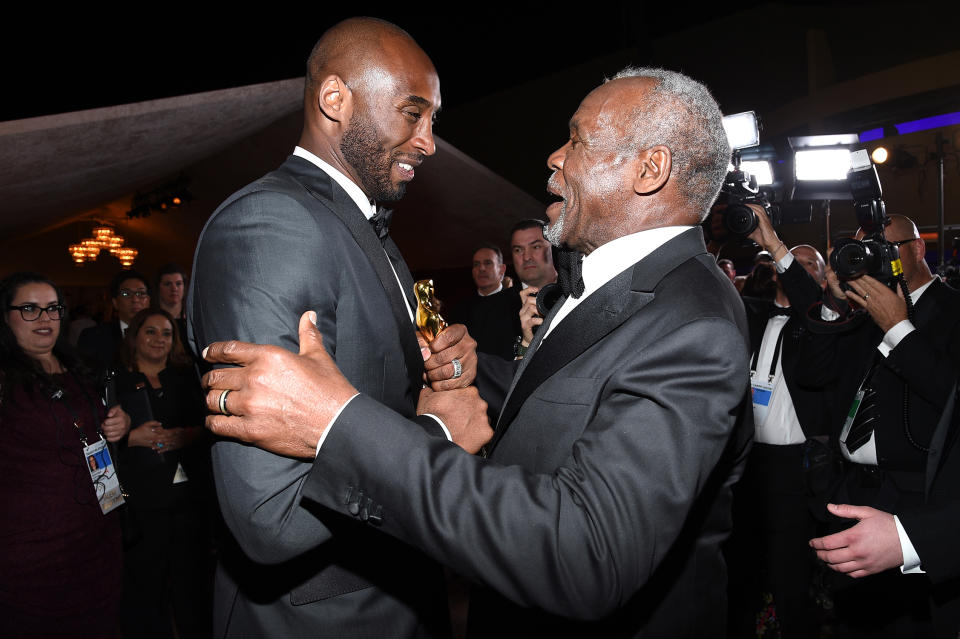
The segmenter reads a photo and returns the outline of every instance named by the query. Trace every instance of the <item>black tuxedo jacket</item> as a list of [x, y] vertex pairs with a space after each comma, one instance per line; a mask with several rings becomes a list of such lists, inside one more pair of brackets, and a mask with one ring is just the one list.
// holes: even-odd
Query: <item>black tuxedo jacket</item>
[[[873, 385], [879, 397], [879, 418], [875, 432], [879, 468], [882, 472], [879, 486], [861, 487], [854, 468], [848, 473], [837, 502], [872, 506], [890, 512], [923, 501], [927, 448], [960, 372], [960, 293], [936, 279], [921, 297], [915, 308], [914, 331], [908, 335], [884, 358], [876, 349], [883, 336], [882, 331], [868, 318], [859, 326], [846, 334], [822, 336], [823, 342], [829, 347], [807, 350], [803, 354], [817, 359], [809, 364], [812, 368], [833, 376], [836, 400], [843, 413], [848, 409], [858, 388], [874, 362], [879, 362]], [[909, 433], [904, 425], [905, 400], [909, 419]]]
[[[298, 352], [298, 319], [304, 311], [315, 310], [326, 347], [354, 387], [406, 417], [414, 417], [422, 372], [422, 360], [411, 321], [384, 249], [392, 253], [399, 277], [412, 297], [414, 281], [391, 239], [384, 246], [350, 197], [318, 167], [293, 155], [280, 168], [234, 194], [212, 215], [199, 238], [188, 302], [191, 339], [198, 351], [213, 341], [234, 339], [277, 345]], [[301, 491], [312, 464], [275, 455], [238, 442], [220, 440], [213, 445], [212, 460], [218, 499], [233, 541], [218, 569], [214, 611], [217, 636], [334, 637], [435, 637], [449, 633], [440, 567], [403, 545], [373, 535], [353, 521], [302, 502]], [[442, 434], [436, 422], [426, 418], [436, 434]]]
[[124, 341], [119, 321], [113, 320], [83, 330], [78, 338], [77, 347], [81, 352], [93, 360], [100, 370], [117, 367], [120, 345]]
[[[476, 636], [712, 637], [725, 633], [725, 565], [719, 549], [730, 529], [730, 487], [739, 472], [752, 429], [748, 387], [748, 340], [743, 308], [734, 288], [705, 250], [698, 227], [679, 235], [590, 295], [524, 360], [502, 414], [489, 459], [468, 455], [448, 442], [430, 440], [407, 421], [365, 394], [350, 401], [326, 438], [303, 494], [331, 509], [346, 513], [357, 493], [383, 516], [367, 522], [413, 545], [491, 590], [471, 602], [471, 633]], [[378, 433], [372, 424], [390, 424]]]
[[905, 530], [921, 559], [922, 567], [931, 582], [932, 613], [937, 636], [955, 638], [960, 630], [960, 552], [957, 552], [956, 541], [960, 536], [960, 441], [960, 405], [954, 392], [950, 397], [943, 415], [937, 425], [932, 438], [925, 471], [925, 502], [921, 505], [908, 505], [896, 512]]
[[470, 334], [477, 342], [477, 351], [486, 353], [512, 361], [515, 341], [521, 330], [519, 317], [520, 305], [519, 294], [515, 288], [509, 288], [488, 296], [482, 296], [475, 294], [454, 308], [451, 313], [451, 320], [456, 323], [464, 323]]

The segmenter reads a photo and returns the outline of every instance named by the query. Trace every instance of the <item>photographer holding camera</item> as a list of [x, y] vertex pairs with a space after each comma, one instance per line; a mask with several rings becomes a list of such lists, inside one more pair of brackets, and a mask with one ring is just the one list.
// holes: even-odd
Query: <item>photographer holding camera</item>
[[[940, 454], [942, 448], [931, 444], [936, 427], [955, 388], [960, 364], [960, 294], [933, 276], [924, 259], [925, 244], [912, 220], [901, 215], [884, 216], [874, 224], [874, 243], [887, 258], [880, 268], [846, 280], [849, 290], [844, 290], [832, 268], [826, 276], [833, 296], [842, 296], [852, 305], [840, 320], [851, 328], [844, 333], [819, 337], [831, 346], [809, 351], [819, 359], [812, 365], [835, 374], [837, 400], [850, 408], [839, 437], [841, 451], [847, 462], [843, 478], [828, 510], [842, 520], [861, 520], [847, 530], [810, 542], [832, 569], [856, 578], [880, 572], [870, 579], [846, 584], [836, 595], [838, 619], [852, 629], [874, 636], [903, 636], [907, 633], [931, 634], [930, 604], [942, 599], [929, 577], [899, 574], [929, 571], [924, 563], [933, 559], [951, 542], [927, 527], [905, 527], [898, 516], [925, 508], [925, 490], [930, 456]], [[910, 301], [890, 287], [897, 285], [900, 264]], [[846, 264], [834, 255], [830, 261], [837, 271]]]
[[800, 352], [808, 348], [811, 337], [802, 316], [822, 298], [825, 264], [821, 254], [811, 246], [801, 245], [789, 250], [777, 235], [766, 211], [760, 204], [746, 203], [755, 216], [756, 226], [747, 236], [776, 260], [771, 266], [775, 299], [743, 297], [747, 314], [751, 351], [750, 368], [755, 428], [754, 442], [742, 480], [735, 488], [734, 531], [731, 541], [731, 636], [746, 636], [754, 628], [758, 596], [762, 592], [772, 593], [781, 635], [785, 639], [816, 636], [816, 619], [809, 590], [815, 564], [805, 542], [816, 532], [816, 521], [810, 509], [804, 466], [806, 441], [813, 436], [824, 440], [835, 423], [829, 391], [816, 387], [820, 373], [800, 368]]

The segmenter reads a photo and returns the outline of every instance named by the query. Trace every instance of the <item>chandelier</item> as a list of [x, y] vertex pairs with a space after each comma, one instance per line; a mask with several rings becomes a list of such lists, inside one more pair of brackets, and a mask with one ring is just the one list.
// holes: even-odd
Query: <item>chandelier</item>
[[92, 230], [92, 237], [82, 240], [77, 244], [70, 245], [68, 250], [75, 264], [80, 265], [89, 261], [95, 261], [102, 250], [108, 251], [119, 260], [123, 268], [131, 268], [138, 254], [138, 250], [131, 247], [124, 247], [124, 238], [114, 232], [113, 228], [106, 226], [98, 226]]

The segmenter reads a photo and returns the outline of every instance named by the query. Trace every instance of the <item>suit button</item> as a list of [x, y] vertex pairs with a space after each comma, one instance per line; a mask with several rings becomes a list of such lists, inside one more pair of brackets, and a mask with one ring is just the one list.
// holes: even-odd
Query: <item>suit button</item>
[[359, 490], [357, 494], [356, 501], [350, 502], [349, 500], [353, 493], [352, 488], [349, 496], [348, 497], [348, 512], [352, 515], [356, 516], [360, 513], [361, 509], [361, 504], [364, 500], [363, 490]]

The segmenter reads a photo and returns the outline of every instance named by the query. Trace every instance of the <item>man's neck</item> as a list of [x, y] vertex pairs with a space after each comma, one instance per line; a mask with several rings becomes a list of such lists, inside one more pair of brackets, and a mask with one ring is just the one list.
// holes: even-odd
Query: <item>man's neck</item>
[[790, 302], [788, 298], [782, 289], [778, 286], [774, 302], [781, 307], [787, 308], [791, 306]]
[[159, 303], [160, 308], [168, 313], [176, 319], [180, 318], [181, 316], [183, 304], [182, 302], [174, 305], [167, 305], [161, 300]]

